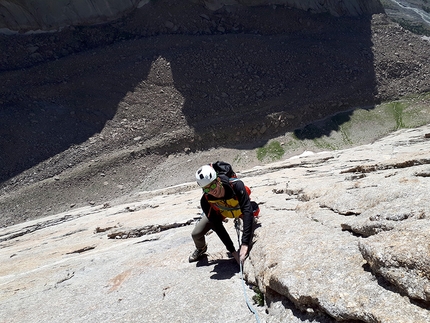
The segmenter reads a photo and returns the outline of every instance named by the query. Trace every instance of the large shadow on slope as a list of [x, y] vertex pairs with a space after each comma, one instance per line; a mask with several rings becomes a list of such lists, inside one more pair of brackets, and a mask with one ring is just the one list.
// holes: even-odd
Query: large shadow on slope
[[[372, 108], [375, 103], [376, 85], [371, 36], [371, 17], [336, 18], [325, 14], [311, 14], [298, 10], [290, 10], [283, 8], [262, 7], [236, 10], [234, 18], [222, 20], [214, 28], [228, 28], [232, 26], [241, 26], [243, 33], [216, 34], [209, 39], [202, 36], [190, 40], [190, 45], [164, 54], [171, 63], [176, 88], [180, 90], [185, 99], [183, 111], [188, 123], [204, 140], [205, 148], [219, 146], [241, 148], [253, 148], [261, 145], [274, 136], [298, 129], [299, 138], [318, 137], [337, 131], [342, 124], [348, 121], [354, 107], [365, 106]], [[339, 112], [343, 112], [317, 131], [310, 132], [304, 127], [316, 120], [321, 120]], [[198, 58], [187, 61], [187, 57]]]
[[[46, 63], [32, 68], [9, 72], [0, 73], [0, 81], [3, 86], [0, 114], [0, 183], [44, 161], [51, 166], [64, 163], [62, 153], [69, 149], [69, 162], [74, 165], [63, 165], [62, 169], [73, 166], [87, 158], [95, 158], [106, 148], [101, 137], [94, 146], [89, 142], [85, 148], [79, 146], [106, 127], [106, 123], [118, 115], [120, 103], [129, 91], [133, 90], [141, 80], [146, 78], [150, 64], [149, 60], [141, 62], [137, 68], [118, 54], [119, 49], [105, 48], [63, 58], [55, 62]], [[121, 130], [117, 124], [117, 130], [113, 129], [111, 136], [118, 136], [118, 144], [121, 145]], [[37, 179], [37, 166], [33, 175]], [[50, 168], [42, 165], [41, 169]]]
[[[352, 107], [374, 103], [376, 86], [373, 64], [370, 17], [350, 18], [335, 18], [326, 14], [316, 15], [280, 7], [238, 9], [234, 12], [211, 12], [198, 6], [193, 17], [197, 21], [196, 34], [188, 28], [167, 36], [159, 35], [117, 43], [111, 46], [63, 58], [57, 61], [27, 69], [0, 74], [1, 87], [0, 134], [0, 183], [44, 161], [53, 164], [62, 163], [62, 155], [66, 150], [71, 161], [78, 163], [85, 158], [94, 157], [108, 149], [118, 149], [133, 142], [135, 135], [147, 140], [164, 133], [180, 129], [183, 125], [175, 123], [179, 115], [183, 115], [187, 126], [193, 129], [199, 140], [182, 142], [178, 138], [177, 149], [183, 144], [197, 150], [219, 146], [241, 148], [255, 147], [279, 134]], [[152, 65], [161, 58], [168, 63], [173, 81], [169, 84], [153, 84], [147, 80]], [[181, 96], [180, 111], [169, 112], [173, 105], [168, 100], [169, 96], [175, 99]], [[152, 15], [154, 24], [165, 24], [167, 11], [162, 16]], [[90, 142], [83, 148], [78, 146], [100, 132], [102, 134], [94, 144]], [[190, 16], [178, 14], [176, 20], [191, 21]], [[110, 148], [105, 142], [117, 142]], [[144, 126], [152, 123], [151, 132]], [[165, 119], [159, 118], [161, 110]]]

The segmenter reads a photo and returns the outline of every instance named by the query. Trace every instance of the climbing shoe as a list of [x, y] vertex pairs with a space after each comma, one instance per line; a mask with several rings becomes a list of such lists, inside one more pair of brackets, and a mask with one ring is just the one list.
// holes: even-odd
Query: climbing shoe
[[207, 250], [207, 245], [206, 245], [201, 249], [196, 249], [189, 257], [189, 262], [194, 262], [198, 260]]

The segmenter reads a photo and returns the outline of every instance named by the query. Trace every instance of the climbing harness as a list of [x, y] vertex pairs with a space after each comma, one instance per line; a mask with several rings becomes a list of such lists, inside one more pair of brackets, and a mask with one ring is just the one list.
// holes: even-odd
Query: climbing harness
[[245, 299], [247, 305], [250, 311], [253, 313], [255, 317], [257, 322], [260, 323], [260, 321], [258, 313], [254, 308], [249, 301], [246, 291], [246, 289], [243, 276], [243, 268], [242, 263], [240, 260], [240, 244], [241, 246], [240, 239], [240, 229], [241, 231], [240, 224], [240, 219], [235, 217], [234, 224], [237, 234], [239, 246], [239, 254], [240, 274], [241, 281]]

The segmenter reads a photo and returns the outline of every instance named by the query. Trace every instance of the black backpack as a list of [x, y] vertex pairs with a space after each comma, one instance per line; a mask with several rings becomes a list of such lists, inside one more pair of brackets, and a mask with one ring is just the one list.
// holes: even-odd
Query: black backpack
[[211, 164], [211, 165], [214, 169], [216, 171], [217, 175], [224, 175], [228, 177], [229, 178], [237, 178], [237, 176], [232, 167], [229, 163], [221, 161], [216, 161], [216, 162]]

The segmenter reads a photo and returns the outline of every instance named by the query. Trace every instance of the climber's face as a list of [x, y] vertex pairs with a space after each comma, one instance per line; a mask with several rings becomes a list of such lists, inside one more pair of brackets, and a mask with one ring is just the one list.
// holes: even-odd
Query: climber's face
[[206, 194], [209, 194], [213, 196], [218, 198], [222, 198], [223, 197], [225, 192], [222, 184], [219, 178], [216, 179], [216, 180], [207, 186], [203, 189]]

